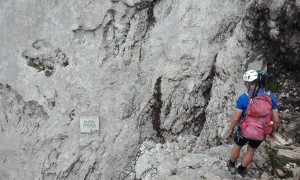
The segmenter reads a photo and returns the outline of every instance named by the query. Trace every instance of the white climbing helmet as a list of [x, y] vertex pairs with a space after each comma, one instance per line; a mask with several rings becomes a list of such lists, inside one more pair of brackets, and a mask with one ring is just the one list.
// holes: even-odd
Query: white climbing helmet
[[253, 70], [249, 70], [245, 72], [243, 76], [243, 81], [247, 82], [251, 82], [257, 79], [258, 78], [258, 74], [257, 71]]

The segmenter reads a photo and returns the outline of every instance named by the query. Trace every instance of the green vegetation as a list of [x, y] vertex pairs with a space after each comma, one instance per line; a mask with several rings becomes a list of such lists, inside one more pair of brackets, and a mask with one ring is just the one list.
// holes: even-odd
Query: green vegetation
[[171, 175], [173, 175], [173, 176], [177, 174], [177, 170], [176, 169], [172, 169], [171, 171]]
[[45, 70], [45, 68], [39, 64], [33, 63], [29, 63], [27, 64], [33, 68], [37, 69], [39, 72], [43, 70]]
[[266, 145], [265, 148], [267, 154], [269, 158], [268, 162], [268, 166], [271, 167], [271, 174], [274, 175], [275, 175], [275, 170], [278, 169], [282, 170], [286, 175], [285, 179], [286, 178], [288, 178], [293, 177], [293, 176], [292, 172], [288, 171], [285, 170], [284, 167], [285, 166], [290, 163], [296, 163], [299, 167], [300, 165], [300, 161], [287, 159], [285, 158], [279, 158], [277, 155], [277, 153], [278, 149], [276, 148], [271, 147], [268, 145]]
[[142, 151], [140, 150], [138, 151], [136, 156], [139, 157], [142, 155]]
[[277, 82], [271, 81], [266, 84], [266, 89], [272, 92], [278, 92], [279, 88], [280, 88], [280, 84]]

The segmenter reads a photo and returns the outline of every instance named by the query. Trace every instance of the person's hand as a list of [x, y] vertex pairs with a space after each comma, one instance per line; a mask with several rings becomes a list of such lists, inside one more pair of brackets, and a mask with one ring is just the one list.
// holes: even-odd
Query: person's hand
[[270, 138], [275, 139], [276, 132], [272, 132], [270, 135]]
[[229, 129], [229, 136], [232, 137], [233, 137], [233, 132], [234, 130], [233, 129]]

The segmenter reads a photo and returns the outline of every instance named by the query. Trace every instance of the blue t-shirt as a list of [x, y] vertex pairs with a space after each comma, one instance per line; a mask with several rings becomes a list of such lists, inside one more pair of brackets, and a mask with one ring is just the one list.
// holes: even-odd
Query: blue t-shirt
[[[243, 110], [243, 111], [242, 115], [245, 116], [245, 113], [247, 109], [248, 103], [249, 100], [247, 95], [244, 93], [238, 98], [236, 108], [242, 110]], [[270, 92], [270, 96], [272, 100], [272, 108], [273, 110], [278, 109], [277, 100], [273, 94], [271, 93]], [[259, 88], [258, 94], [265, 94], [264, 90], [260, 89]], [[247, 92], [251, 95], [252, 93], [252, 91]]]

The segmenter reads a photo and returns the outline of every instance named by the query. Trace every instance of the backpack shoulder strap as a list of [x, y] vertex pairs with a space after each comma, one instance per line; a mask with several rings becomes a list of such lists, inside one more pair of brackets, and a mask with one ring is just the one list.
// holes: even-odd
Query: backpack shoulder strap
[[245, 111], [245, 116], [243, 117], [241, 122], [240, 123], [240, 124], [244, 122], [248, 114], [249, 107], [251, 100], [252, 102], [251, 98], [251, 94], [247, 91], [244, 93], [248, 98], [248, 102], [247, 107]]
[[250, 98], [250, 95], [248, 91], [247, 90], [244, 94], [249, 98]]
[[266, 95], [269, 96], [271, 104], [275, 103], [273, 101], [273, 100], [271, 96], [271, 92], [269, 90], [268, 92], [267, 90]]
[[[249, 106], [250, 102], [252, 102], [252, 96], [251, 98], [252, 95], [247, 91], [245, 93], [247, 96], [249, 101], [248, 104]], [[247, 107], [247, 109], [248, 109], [248, 108]]]

